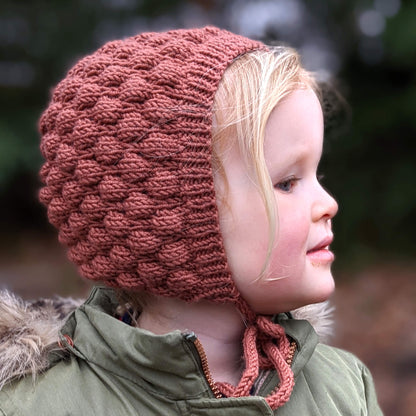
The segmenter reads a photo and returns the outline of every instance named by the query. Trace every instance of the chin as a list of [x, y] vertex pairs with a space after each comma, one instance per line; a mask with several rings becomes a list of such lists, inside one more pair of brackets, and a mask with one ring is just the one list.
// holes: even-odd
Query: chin
[[322, 283], [319, 287], [319, 290], [316, 292], [314, 298], [308, 303], [317, 303], [325, 301], [332, 295], [335, 289], [335, 284], [334, 280], [330, 274], [330, 277], [323, 282]]

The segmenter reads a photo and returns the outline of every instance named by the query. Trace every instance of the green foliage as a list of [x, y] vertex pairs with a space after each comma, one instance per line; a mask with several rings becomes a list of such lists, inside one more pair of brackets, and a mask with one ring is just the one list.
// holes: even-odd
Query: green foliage
[[[357, 22], [358, 13], [374, 6], [375, 2], [363, 0], [347, 2], [314, 0], [303, 3], [310, 16], [308, 22], [315, 21], [325, 36], [336, 44], [342, 67], [339, 76], [342, 82], [341, 90], [352, 108], [351, 124], [347, 134], [336, 138], [328, 138], [322, 167], [326, 177], [325, 183], [340, 202], [340, 211], [335, 221], [336, 240], [334, 244], [346, 259], [367, 256], [372, 257], [376, 252], [390, 255], [407, 254], [411, 256], [415, 251], [416, 224], [414, 220], [416, 195], [413, 182], [416, 176], [416, 116], [416, 2], [402, 1], [401, 9], [395, 16], [385, 18], [386, 26], [381, 37], [367, 37], [360, 32]], [[79, 57], [95, 49], [105, 41], [143, 31], [181, 25], [180, 14], [188, 7], [197, 6], [211, 13], [212, 23], [229, 27], [232, 16], [226, 14], [228, 4], [212, 0], [140, 0], [129, 0], [19, 1], [5, 0], [0, 5], [0, 198], [9, 201], [8, 212], [4, 204], [0, 209], [3, 218], [10, 218], [10, 213], [15, 210], [13, 203], [22, 204], [22, 199], [13, 200], [11, 191], [28, 172], [36, 179], [40, 162], [36, 121], [48, 100], [49, 91]], [[380, 42], [385, 52], [379, 61], [367, 63], [360, 54], [360, 46], [363, 41]], [[280, 39], [298, 46], [301, 33], [291, 39]], [[269, 31], [279, 35], [278, 29]]]
[[40, 164], [40, 157], [38, 144], [36, 135], [33, 128], [36, 124], [36, 116], [30, 112], [25, 114], [22, 110], [19, 113], [9, 114], [8, 117], [0, 117], [0, 189], [6, 188], [8, 183], [12, 180], [13, 176], [20, 171], [35, 171]]
[[[362, 262], [388, 257], [412, 256], [416, 248], [415, 238], [416, 226], [414, 219], [416, 204], [416, 188], [413, 183], [416, 176], [416, 115], [416, 3], [403, 1], [400, 11], [395, 16], [387, 17], [385, 30], [379, 39], [366, 37], [359, 32], [356, 21], [359, 13], [374, 6], [374, 2], [357, 0], [349, 3], [329, 2], [330, 27], [338, 26], [343, 35], [335, 40], [344, 46], [344, 62], [340, 76], [343, 83], [343, 91], [351, 108], [352, 116], [348, 134], [328, 139], [322, 165], [326, 175], [325, 185], [334, 193], [340, 204], [340, 210], [334, 222], [336, 239], [334, 246], [346, 263], [353, 261]], [[379, 61], [368, 64], [358, 50], [362, 41], [381, 42], [384, 54]]]
[[388, 22], [386, 30], [384, 34], [385, 45], [388, 52], [389, 63], [395, 66], [406, 66], [415, 68], [416, 52], [416, 3], [408, 0], [402, 7], [397, 16], [396, 16]]

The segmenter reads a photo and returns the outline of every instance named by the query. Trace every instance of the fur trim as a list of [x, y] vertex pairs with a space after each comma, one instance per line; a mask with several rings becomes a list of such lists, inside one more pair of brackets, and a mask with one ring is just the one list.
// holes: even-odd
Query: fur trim
[[57, 297], [50, 299], [43, 299], [32, 302], [26, 302], [7, 291], [0, 291], [0, 390], [12, 379], [30, 375], [35, 378], [37, 374], [46, 369], [49, 365], [48, 354], [57, 347], [58, 333], [67, 315], [82, 303], [82, 301]]
[[292, 315], [295, 319], [302, 320], [307, 320], [314, 328], [319, 338], [321, 343], [328, 343], [333, 335], [334, 320], [333, 316], [335, 308], [331, 305], [329, 301], [319, 303], [307, 305], [292, 311]]
[[[41, 372], [47, 369], [49, 365], [49, 353], [57, 348], [58, 334], [67, 316], [84, 301], [70, 298], [55, 297], [51, 299], [42, 299], [35, 301], [24, 301], [7, 291], [0, 291], [0, 391], [6, 383], [14, 379], [29, 375], [34, 379]], [[334, 308], [330, 306], [329, 302], [308, 305], [295, 310], [291, 313], [295, 319], [309, 320], [323, 343], [327, 342], [332, 333], [332, 326], [333, 322], [332, 315]]]

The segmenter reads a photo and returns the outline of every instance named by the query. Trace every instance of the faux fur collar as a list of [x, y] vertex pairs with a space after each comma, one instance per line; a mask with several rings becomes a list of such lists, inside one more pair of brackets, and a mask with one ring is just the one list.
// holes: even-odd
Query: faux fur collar
[[[84, 302], [70, 298], [55, 297], [51, 299], [42, 299], [35, 301], [24, 301], [7, 291], [0, 291], [0, 390], [10, 380], [28, 375], [34, 378], [49, 366], [49, 354], [52, 350], [57, 349], [58, 333], [68, 315]], [[320, 304], [306, 306], [292, 312], [293, 318], [308, 320], [313, 326], [320, 338], [321, 342], [326, 342], [331, 335], [333, 309], [329, 306], [328, 301]]]
[[57, 347], [58, 333], [69, 313], [80, 305], [83, 301], [67, 298], [55, 297], [51, 299], [42, 299], [35, 301], [24, 301], [7, 291], [0, 291], [0, 391], [8, 381], [30, 374], [34, 378], [42, 371], [47, 368], [49, 363], [48, 356], [51, 351]]

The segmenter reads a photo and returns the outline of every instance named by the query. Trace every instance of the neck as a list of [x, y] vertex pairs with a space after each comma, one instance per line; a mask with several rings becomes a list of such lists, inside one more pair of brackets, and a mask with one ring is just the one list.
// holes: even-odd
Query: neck
[[242, 339], [245, 327], [243, 318], [237, 309], [231, 304], [216, 304], [206, 301], [202, 301], [195, 303], [189, 303], [176, 299], [157, 297], [144, 308], [137, 322], [138, 326], [159, 335], [177, 330], [194, 332], [203, 346], [207, 357], [211, 374], [215, 381], [227, 382], [236, 385], [240, 379], [242, 370]]

